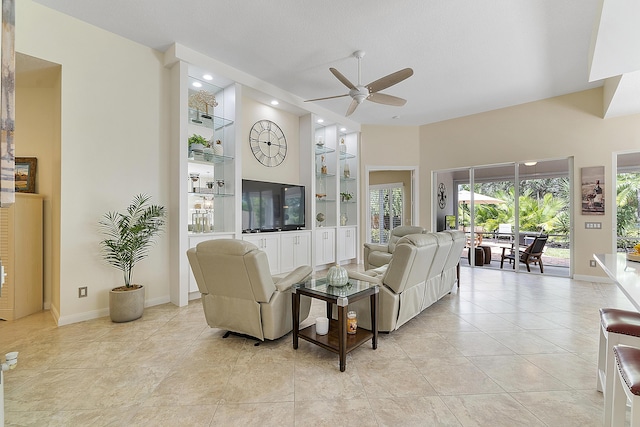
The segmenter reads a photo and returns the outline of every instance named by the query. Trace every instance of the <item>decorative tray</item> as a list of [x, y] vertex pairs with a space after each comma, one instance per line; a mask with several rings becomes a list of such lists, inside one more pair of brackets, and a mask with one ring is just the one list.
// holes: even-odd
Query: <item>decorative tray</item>
[[640, 262], [640, 254], [636, 253], [627, 253], [626, 258], [627, 256], [627, 260], [638, 262]]

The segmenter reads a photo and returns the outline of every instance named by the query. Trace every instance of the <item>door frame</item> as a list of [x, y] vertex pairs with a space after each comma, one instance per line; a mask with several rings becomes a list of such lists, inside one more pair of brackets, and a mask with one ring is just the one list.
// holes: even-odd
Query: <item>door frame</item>
[[365, 170], [363, 186], [361, 194], [365, 194], [364, 207], [361, 212], [362, 217], [360, 223], [365, 225], [364, 229], [361, 233], [362, 242], [370, 242], [371, 219], [369, 213], [370, 200], [369, 187], [369, 178], [371, 172], [390, 171], [406, 171], [411, 172], [411, 188], [405, 190], [405, 194], [411, 194], [411, 223], [405, 225], [414, 225], [419, 218], [419, 166], [372, 166], [366, 165]]

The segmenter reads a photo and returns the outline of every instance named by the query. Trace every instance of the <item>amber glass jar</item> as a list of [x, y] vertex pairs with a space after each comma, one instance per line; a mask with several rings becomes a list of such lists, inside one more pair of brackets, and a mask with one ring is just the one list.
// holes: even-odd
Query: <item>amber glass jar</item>
[[357, 326], [357, 319], [356, 312], [354, 311], [349, 311], [347, 314], [347, 333], [350, 334], [356, 334]]

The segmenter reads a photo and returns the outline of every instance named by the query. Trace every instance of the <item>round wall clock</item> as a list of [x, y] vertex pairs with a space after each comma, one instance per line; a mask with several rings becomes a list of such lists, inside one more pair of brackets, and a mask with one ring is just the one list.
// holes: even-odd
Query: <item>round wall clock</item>
[[447, 195], [446, 192], [446, 187], [444, 183], [440, 183], [438, 187], [437, 197], [438, 201], [438, 204], [441, 209], [444, 209], [446, 206]]
[[250, 131], [249, 139], [251, 150], [254, 156], [259, 162], [268, 167], [274, 167], [280, 165], [285, 159], [287, 151], [287, 145], [285, 136], [283, 132], [277, 124], [269, 120], [260, 120], [253, 125]]

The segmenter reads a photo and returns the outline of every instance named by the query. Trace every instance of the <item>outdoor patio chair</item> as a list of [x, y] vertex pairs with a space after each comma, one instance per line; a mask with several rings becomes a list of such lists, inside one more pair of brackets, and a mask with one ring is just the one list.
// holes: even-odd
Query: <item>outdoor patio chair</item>
[[517, 254], [513, 251], [506, 253], [507, 247], [502, 247], [501, 262], [500, 268], [503, 269], [504, 260], [508, 258], [509, 262], [514, 261], [513, 268], [515, 268], [516, 255], [519, 256], [519, 261], [526, 264], [528, 273], [530, 270], [530, 264], [539, 264], [540, 272], [544, 274], [542, 259], [543, 250], [549, 236], [544, 235], [536, 237], [532, 243], [523, 250], [520, 250]]

